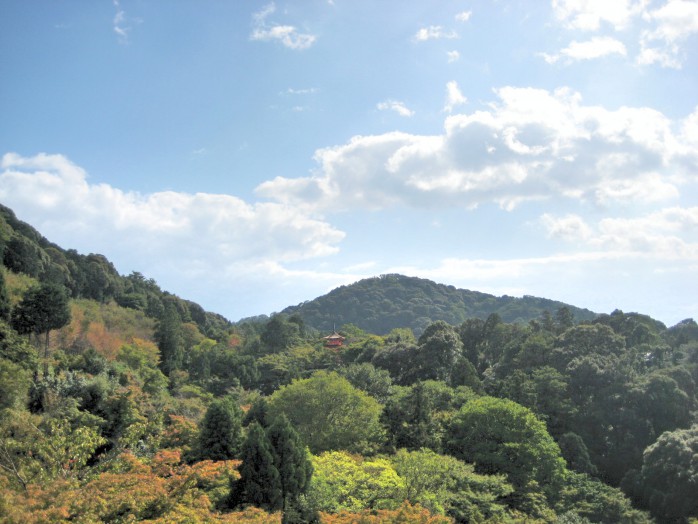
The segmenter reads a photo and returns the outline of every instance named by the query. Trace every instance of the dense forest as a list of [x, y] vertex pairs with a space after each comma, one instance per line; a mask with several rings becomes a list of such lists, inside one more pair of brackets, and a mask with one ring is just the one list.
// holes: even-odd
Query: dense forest
[[508, 296], [498, 297], [481, 292], [459, 289], [420, 278], [391, 274], [362, 280], [353, 284], [339, 287], [324, 296], [285, 309], [281, 312], [287, 315], [299, 314], [307, 325], [326, 331], [333, 329], [335, 325], [353, 324], [368, 332], [384, 335], [396, 328], [409, 328], [419, 336], [429, 324], [440, 319], [454, 326], [470, 318], [486, 319], [490, 314], [497, 314], [504, 322], [519, 323], [537, 319], [548, 312], [554, 312], [563, 307], [568, 309], [578, 321], [592, 320], [596, 315], [591, 311], [553, 300], [530, 296], [520, 298]]
[[[485, 295], [392, 275], [361, 282], [360, 290], [380, 297], [380, 305], [350, 319], [338, 311], [347, 288], [337, 291], [325, 312], [320, 305], [235, 324], [165, 290], [139, 272], [123, 277], [103, 255], [82, 255], [52, 244], [5, 207], [0, 207], [0, 519], [7, 523], [88, 522], [201, 522], [446, 523], [451, 522], [698, 523], [698, 325], [691, 318], [669, 327], [643, 314], [618, 311], [598, 315], [547, 300], [497, 303]], [[327, 347], [328, 322], [341, 314], [343, 345]], [[397, 308], [414, 298], [403, 320]], [[478, 310], [465, 296], [492, 309]], [[391, 318], [381, 324], [381, 309]]]

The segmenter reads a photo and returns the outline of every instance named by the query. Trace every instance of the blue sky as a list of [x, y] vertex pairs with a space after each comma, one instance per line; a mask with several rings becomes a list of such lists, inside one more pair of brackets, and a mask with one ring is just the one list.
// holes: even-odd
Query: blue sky
[[281, 310], [367, 276], [396, 272], [494, 294], [545, 296], [604, 313], [617, 309], [646, 313], [670, 325], [698, 314], [698, 2], [685, 0], [416, 1], [310, 0], [293, 2], [109, 0], [89, 1], [8, 0], [0, 3], [0, 201], [61, 247], [105, 254], [123, 275], [138, 270], [168, 290], [233, 319]]

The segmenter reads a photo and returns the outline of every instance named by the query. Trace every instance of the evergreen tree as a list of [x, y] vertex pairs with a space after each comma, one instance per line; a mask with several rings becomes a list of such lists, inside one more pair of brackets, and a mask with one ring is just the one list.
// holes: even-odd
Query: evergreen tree
[[169, 376], [171, 372], [182, 368], [184, 352], [184, 343], [182, 331], [182, 322], [174, 304], [169, 301], [166, 305], [156, 331], [156, 340], [161, 353], [161, 359], [160, 366], [163, 372]]
[[266, 432], [267, 437], [270, 444], [275, 466], [278, 470], [284, 511], [294, 507], [298, 496], [307, 489], [312, 475], [312, 466], [305, 447], [298, 434], [291, 425], [284, 414], [276, 418]]
[[67, 293], [64, 287], [53, 283], [45, 283], [40, 286], [29, 289], [25, 294], [22, 300], [13, 310], [11, 321], [12, 326], [19, 334], [33, 334], [38, 338], [40, 334], [45, 334], [44, 351], [44, 357], [48, 358], [49, 336], [51, 330], [61, 328], [70, 321], [71, 315]]
[[250, 425], [247, 438], [243, 445], [241, 455], [242, 463], [239, 469], [240, 477], [237, 481], [233, 481], [230, 500], [230, 505], [234, 507], [244, 505], [253, 505], [269, 511], [277, 511], [283, 508], [283, 494], [279, 472], [274, 463], [274, 457], [271, 446], [263, 428], [256, 422]]
[[263, 396], [255, 400], [245, 415], [242, 422], [243, 426], [247, 426], [254, 422], [258, 423], [265, 429], [270, 426], [268, 401]]
[[237, 456], [242, 442], [242, 411], [232, 399], [224, 398], [212, 402], [207, 411], [202, 422], [198, 442], [198, 455], [201, 459], [220, 460], [228, 460]]
[[0, 320], [10, 320], [10, 304], [9, 297], [6, 286], [5, 281], [4, 274], [2, 270], [0, 270]]

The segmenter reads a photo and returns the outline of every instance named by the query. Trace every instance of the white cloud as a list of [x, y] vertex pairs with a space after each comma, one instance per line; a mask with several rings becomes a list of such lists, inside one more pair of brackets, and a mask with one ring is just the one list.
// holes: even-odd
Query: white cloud
[[698, 168], [697, 111], [682, 121], [673, 121], [654, 109], [623, 107], [615, 110], [583, 105], [579, 94], [564, 87], [552, 92], [540, 89], [505, 87], [495, 90], [498, 100], [470, 113], [454, 114], [446, 118], [444, 132], [438, 135], [418, 135], [396, 132], [372, 136], [356, 136], [345, 144], [319, 150], [314, 154], [319, 167], [313, 175], [294, 179], [279, 177], [257, 186], [257, 194], [288, 205], [296, 205], [324, 211], [358, 209], [382, 209], [398, 206], [422, 208], [472, 207], [492, 201], [505, 209], [512, 209], [524, 202], [552, 198], [588, 202], [601, 206], [633, 203], [655, 203], [677, 199], [684, 184], [694, 183]]
[[417, 41], [424, 41], [438, 39], [455, 39], [459, 37], [456, 31], [444, 29], [442, 26], [432, 25], [427, 27], [419, 29], [413, 38]]
[[572, 41], [569, 46], [561, 50], [557, 54], [551, 55], [543, 53], [542, 55], [547, 63], [556, 63], [562, 58], [566, 58], [568, 63], [574, 61], [595, 59], [614, 54], [626, 56], [627, 52], [624, 44], [618, 40], [611, 37], [594, 37], [590, 40], [583, 42]]
[[447, 58], [449, 63], [457, 62], [460, 58], [460, 54], [457, 50], [447, 51]]
[[663, 67], [680, 69], [684, 60], [684, 45], [687, 40], [698, 33], [698, 2], [683, 0], [670, 0], [660, 8], [645, 13], [644, 17], [646, 21], [653, 25], [653, 28], [643, 32], [641, 40], [641, 50], [637, 60], [642, 66], [657, 63]]
[[648, 0], [552, 0], [552, 6], [556, 17], [568, 27], [572, 29], [591, 30], [597, 30], [604, 24], [610, 24], [614, 29], [619, 30], [625, 29], [634, 17], [642, 13]]
[[377, 104], [377, 109], [384, 111], [388, 110], [393, 111], [402, 116], [406, 117], [410, 117], [414, 115], [414, 111], [410, 110], [403, 102], [394, 100], [387, 100]]
[[444, 111], [451, 113], [457, 106], [462, 105], [467, 103], [467, 99], [462, 93], [456, 81], [451, 81], [447, 83], [446, 90], [447, 91], [446, 100]]
[[128, 40], [130, 29], [131, 28], [125, 25], [126, 21], [126, 16], [125, 11], [121, 8], [119, 0], [113, 0], [113, 4], [116, 9], [115, 15], [113, 19], [113, 30], [117, 35], [120, 43], [128, 43]]
[[273, 203], [250, 204], [234, 196], [199, 193], [158, 192], [147, 195], [123, 191], [108, 185], [89, 183], [85, 171], [63, 156], [42, 154], [32, 157], [24, 157], [11, 153], [3, 155], [0, 176], [0, 200], [49, 237], [62, 238], [68, 235], [76, 242], [88, 242], [89, 246], [65, 245], [74, 248], [99, 249], [113, 253], [115, 258], [129, 258], [129, 253], [148, 252], [157, 259], [182, 260], [183, 266], [196, 267], [212, 272], [231, 264], [248, 264], [271, 258], [282, 263], [334, 254], [344, 234], [323, 221], [312, 218], [291, 207]]
[[547, 213], [542, 216], [540, 220], [547, 232], [549, 238], [561, 239], [567, 241], [575, 241], [586, 240], [591, 234], [591, 229], [579, 215], [569, 214], [562, 217], [556, 217]]
[[456, 20], [462, 22], [466, 22], [470, 19], [472, 15], [472, 11], [464, 11], [459, 13], [455, 16]]
[[295, 26], [270, 23], [266, 20], [277, 10], [273, 2], [263, 7], [260, 11], [253, 14], [253, 28], [249, 38], [254, 41], [278, 41], [286, 47], [295, 50], [303, 50], [312, 46], [316, 40], [316, 36], [308, 33], [300, 33]]
[[641, 216], [626, 218], [607, 217], [602, 219], [593, 227], [576, 215], [569, 215], [558, 217], [545, 213], [540, 220], [550, 237], [579, 243], [580, 241], [598, 253], [616, 253], [621, 252], [628, 256], [653, 258], [660, 260], [677, 260], [698, 262], [698, 207], [683, 208], [679, 207], [670, 207]]

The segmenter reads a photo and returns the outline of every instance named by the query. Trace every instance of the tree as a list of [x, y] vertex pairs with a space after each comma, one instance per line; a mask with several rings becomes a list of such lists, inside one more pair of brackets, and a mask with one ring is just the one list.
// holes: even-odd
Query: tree
[[303, 444], [300, 437], [290, 424], [287, 418], [282, 414], [274, 420], [272, 424], [265, 432], [271, 446], [274, 465], [278, 471], [281, 490], [282, 506], [285, 512], [296, 506], [298, 496], [305, 492], [308, 487], [312, 473], [312, 467], [307, 449]]
[[242, 442], [242, 411], [239, 407], [230, 397], [214, 400], [209, 407], [202, 422], [198, 442], [198, 455], [200, 459], [217, 460], [228, 460], [237, 456]]
[[466, 403], [455, 416], [446, 436], [446, 450], [455, 457], [475, 464], [478, 472], [487, 474], [504, 473], [517, 488], [524, 488], [532, 481], [552, 489], [562, 480], [565, 470], [565, 464], [558, 446], [547, 431], [544, 423], [537, 419], [530, 410], [510, 400], [491, 397], [482, 397]]
[[9, 296], [6, 285], [5, 280], [4, 273], [0, 268], [0, 320], [6, 321], [10, 320], [10, 303]]
[[396, 509], [404, 499], [404, 482], [387, 459], [368, 459], [342, 451], [329, 451], [312, 458], [313, 474], [305, 502], [312, 510], [333, 513], [344, 511], [356, 512], [366, 509]]
[[436, 514], [447, 514], [456, 518], [458, 522], [482, 522], [489, 519], [499, 522], [504, 520], [508, 512], [503, 499], [513, 492], [513, 487], [507, 483], [503, 475], [482, 475], [475, 473], [473, 466], [450, 456], [440, 455], [430, 450], [409, 451], [401, 449], [391, 459], [396, 470], [405, 483], [405, 491], [404, 498], [413, 504], [419, 504]]
[[624, 484], [633, 492], [635, 498], [661, 522], [684, 522], [691, 517], [698, 518], [698, 435], [698, 425], [694, 425], [690, 428], [663, 433], [657, 441], [644, 451], [641, 471], [631, 479], [624, 480]]
[[243, 445], [241, 455], [242, 463], [239, 469], [240, 477], [237, 481], [232, 481], [231, 489], [230, 505], [234, 507], [246, 504], [253, 505], [271, 511], [276, 511], [282, 509], [284, 500], [279, 472], [274, 463], [274, 457], [271, 445], [262, 427], [257, 423], [252, 423], [249, 428], [247, 437]]
[[69, 322], [71, 317], [67, 294], [64, 287], [50, 283], [46, 283], [37, 287], [31, 288], [26, 292], [21, 301], [13, 310], [11, 323], [14, 329], [21, 334], [33, 334], [38, 338], [41, 333], [45, 334], [44, 353], [48, 358], [49, 336], [51, 330], [61, 328]]
[[323, 451], [342, 449], [360, 453], [375, 450], [382, 440], [383, 434], [379, 419], [382, 408], [378, 402], [367, 394], [355, 388], [344, 378], [333, 372], [318, 371], [309, 379], [296, 380], [276, 391], [270, 398], [270, 415], [276, 416], [282, 413], [286, 415], [293, 426], [304, 438], [311, 451], [316, 454]]
[[264, 346], [265, 352], [277, 353], [286, 349], [301, 340], [300, 334], [302, 325], [302, 319], [299, 324], [300, 317], [294, 314], [293, 320], [287, 318], [283, 315], [274, 315], [265, 326], [260, 336], [260, 339]]
[[182, 330], [182, 322], [175, 305], [171, 302], [166, 302], [162, 317], [159, 321], [155, 335], [156, 341], [161, 354], [161, 360], [160, 365], [163, 372], [168, 376], [174, 371], [181, 369], [183, 363], [184, 351], [184, 342]]
[[438, 321], [429, 325], [418, 339], [418, 353], [416, 374], [415, 378], [423, 380], [433, 379], [450, 382], [456, 361], [461, 356], [463, 345], [459, 336], [453, 327], [442, 321]]

